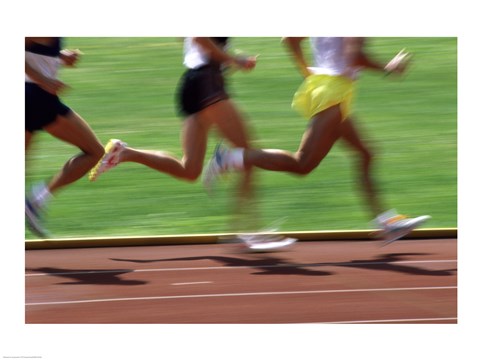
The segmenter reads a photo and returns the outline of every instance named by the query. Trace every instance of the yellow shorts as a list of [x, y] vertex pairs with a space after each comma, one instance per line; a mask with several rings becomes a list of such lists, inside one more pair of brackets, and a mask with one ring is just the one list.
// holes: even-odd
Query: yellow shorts
[[340, 104], [343, 121], [347, 118], [351, 111], [351, 107], [354, 91], [354, 81], [344, 76], [335, 76], [319, 74], [314, 74], [306, 78], [294, 95], [292, 103], [292, 107], [303, 116], [310, 119], [318, 113], [326, 109], [335, 105]]

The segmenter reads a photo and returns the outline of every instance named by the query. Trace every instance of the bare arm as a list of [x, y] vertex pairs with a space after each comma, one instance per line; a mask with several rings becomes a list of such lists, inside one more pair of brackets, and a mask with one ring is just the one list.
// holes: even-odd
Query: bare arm
[[302, 42], [306, 37], [286, 37], [281, 40], [285, 44], [292, 55], [297, 66], [300, 72], [305, 78], [311, 75], [311, 71], [308, 69], [308, 65], [305, 59], [304, 53], [302, 47]]
[[362, 37], [346, 37], [345, 40], [345, 49], [344, 49], [347, 59], [348, 63], [355, 67], [367, 68], [367, 69], [383, 71], [384, 67], [383, 65], [374, 60], [368, 55], [366, 53], [364, 49], [366, 43], [366, 39]]
[[203, 48], [208, 54], [210, 58], [217, 62], [222, 63], [228, 65], [233, 65], [238, 67], [244, 69], [248, 70], [254, 68], [256, 64], [256, 57], [252, 56], [248, 57], [233, 56], [226, 52], [213, 41], [209, 38], [205, 37], [196, 37], [192, 39]]
[[366, 39], [359, 37], [349, 37], [345, 39], [345, 53], [349, 63], [353, 66], [373, 70], [386, 72], [387, 74], [393, 72], [398, 73], [402, 73], [408, 65], [409, 54], [402, 50], [391, 60], [385, 65], [382, 64], [375, 60], [365, 52], [364, 48], [365, 48]]

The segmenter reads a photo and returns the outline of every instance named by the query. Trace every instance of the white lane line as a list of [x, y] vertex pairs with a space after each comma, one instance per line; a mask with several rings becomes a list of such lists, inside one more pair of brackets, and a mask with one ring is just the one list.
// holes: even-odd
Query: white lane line
[[43, 276], [74, 275], [96, 274], [107, 273], [123, 273], [146, 272], [186, 271], [211, 270], [225, 270], [236, 269], [259, 268], [271, 268], [294, 267], [307, 267], [330, 266], [350, 266], [354, 267], [358, 266], [394, 264], [418, 264], [441, 263], [457, 263], [457, 260], [420, 260], [416, 261], [404, 261], [382, 262], [362, 262], [350, 263], [352, 262], [324, 263], [298, 264], [257, 265], [254, 264], [246, 266], [227, 266], [205, 267], [173, 268], [164, 268], [142, 269], [130, 270], [126, 269], [120, 270], [100, 270], [59, 272], [43, 273], [30, 273], [24, 275], [27, 277]]
[[210, 284], [213, 282], [211, 281], [203, 281], [199, 282], [191, 282], [177, 283], [173, 283], [170, 285], [189, 285], [206, 284]]
[[308, 323], [311, 324], [354, 324], [359, 323], [357, 324], [368, 323], [386, 323], [415, 322], [432, 321], [436, 322], [457, 320], [457, 317], [448, 317], [444, 318], [422, 318], [400, 319], [393, 319], [371, 320], [364, 320], [342, 321], [328, 322]]
[[442, 286], [440, 287], [421, 287], [399, 288], [381, 288], [359, 289], [319, 290], [305, 291], [291, 291], [269, 292], [237, 293], [204, 294], [192, 295], [161, 296], [149, 297], [112, 298], [83, 300], [61, 301], [51, 302], [29, 303], [24, 304], [27, 306], [57, 305], [92, 303], [107, 302], [130, 301], [160, 300], [175, 299], [203, 298], [216, 297], [229, 297], [252, 296], [286, 295], [313, 294], [351, 293], [362, 292], [376, 292], [399, 291], [408, 291], [443, 290], [457, 289], [457, 286]]

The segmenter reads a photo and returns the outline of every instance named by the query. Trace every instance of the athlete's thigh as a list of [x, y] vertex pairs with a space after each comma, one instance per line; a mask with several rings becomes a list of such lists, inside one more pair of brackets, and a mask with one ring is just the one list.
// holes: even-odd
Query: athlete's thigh
[[349, 145], [358, 152], [364, 153], [368, 153], [368, 147], [364, 140], [363, 140], [361, 135], [353, 119], [349, 117], [349, 118], [342, 122], [341, 129], [341, 139]]
[[71, 111], [64, 116], [58, 116], [54, 123], [50, 124], [44, 128], [44, 130], [61, 140], [76, 146], [86, 153], [93, 153], [101, 151], [103, 147], [93, 131], [86, 121], [73, 111]]
[[185, 168], [200, 170], [203, 166], [203, 159], [204, 161], [207, 146], [209, 126], [207, 122], [203, 120], [201, 116], [197, 114], [195, 114], [188, 117], [184, 120], [182, 132], [182, 143], [184, 154], [183, 161], [184, 159]]
[[33, 135], [33, 133], [29, 131], [25, 131], [25, 151], [27, 151], [30, 145]]
[[341, 113], [339, 106], [334, 106], [314, 116], [303, 136], [298, 151], [300, 156], [305, 164], [312, 166], [316, 166], [328, 153], [341, 134], [340, 129], [342, 120]]
[[231, 100], [227, 99], [228, 100], [222, 100], [210, 106], [203, 111], [205, 115], [209, 118], [211, 123], [215, 123], [218, 129], [224, 138], [231, 142], [234, 146], [244, 148], [250, 148], [249, 139], [249, 133], [243, 118], [239, 111]]

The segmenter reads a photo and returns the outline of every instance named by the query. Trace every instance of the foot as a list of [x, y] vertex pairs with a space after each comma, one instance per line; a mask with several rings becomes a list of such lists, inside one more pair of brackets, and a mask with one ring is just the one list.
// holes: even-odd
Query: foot
[[35, 204], [35, 202], [27, 198], [25, 201], [25, 218], [28, 228], [36, 235], [43, 238], [47, 238], [51, 236], [45, 227], [44, 228], [43, 222], [41, 216], [41, 211], [40, 207]]
[[212, 157], [208, 163], [202, 175], [202, 180], [203, 184], [207, 191], [207, 192], [211, 193], [219, 177], [227, 171], [227, 167], [225, 161], [225, 157], [229, 150], [225, 147], [220, 144], [218, 144], [215, 149], [214, 153]]
[[256, 252], [267, 251], [275, 251], [289, 246], [295, 243], [298, 239], [288, 238], [281, 235], [270, 232], [261, 233], [243, 234], [238, 235], [238, 239], [244, 244], [248, 251]]
[[413, 218], [407, 218], [406, 216], [398, 214], [393, 210], [390, 210], [378, 216], [376, 220], [377, 224], [380, 228], [380, 235], [384, 241], [383, 245], [387, 245], [407, 235], [412, 231], [424, 223], [432, 217], [426, 215]]
[[105, 153], [102, 158], [89, 173], [89, 180], [94, 181], [103, 173], [107, 171], [116, 166], [119, 162], [120, 155], [123, 150], [127, 144], [117, 139], [110, 139], [105, 148]]

